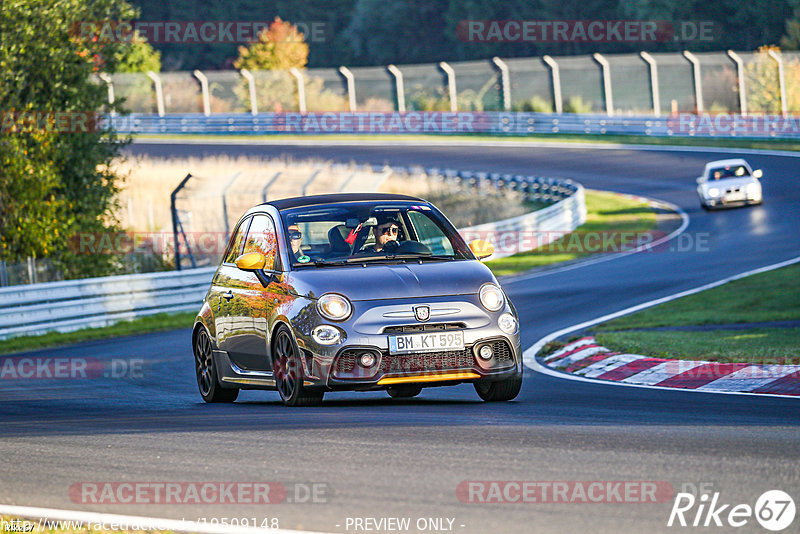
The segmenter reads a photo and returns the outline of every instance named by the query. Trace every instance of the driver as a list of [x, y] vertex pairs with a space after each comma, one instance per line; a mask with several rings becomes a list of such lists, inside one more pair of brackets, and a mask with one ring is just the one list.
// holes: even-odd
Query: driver
[[309, 261], [308, 257], [304, 255], [301, 249], [302, 235], [300, 228], [297, 224], [290, 224], [287, 228], [290, 241], [291, 251], [291, 259], [295, 262], [305, 263]]
[[364, 252], [387, 253], [387, 243], [392, 242], [397, 242], [399, 234], [399, 222], [391, 215], [383, 215], [378, 217], [378, 225], [373, 227], [373, 232], [376, 241], [375, 245], [364, 248]]

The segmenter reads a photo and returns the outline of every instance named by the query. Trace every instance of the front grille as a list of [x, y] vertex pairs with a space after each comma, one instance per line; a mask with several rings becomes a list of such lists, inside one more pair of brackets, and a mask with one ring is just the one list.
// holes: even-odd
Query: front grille
[[434, 352], [399, 355], [390, 355], [384, 354], [381, 365], [381, 372], [385, 374], [421, 372], [463, 369], [471, 369], [474, 365], [474, 359], [471, 347], [460, 351]]
[[440, 331], [457, 330], [466, 328], [465, 323], [426, 323], [424, 324], [417, 324], [407, 325], [391, 326], [384, 328], [383, 332], [387, 334]]
[[[512, 349], [506, 341], [500, 339], [487, 342], [492, 346], [494, 356], [488, 363], [481, 361], [481, 365], [477, 367], [473, 345], [460, 351], [446, 351], [419, 353], [391, 355], [386, 351], [380, 351], [376, 349], [358, 348], [349, 348], [344, 350], [336, 357], [333, 367], [333, 374], [335, 378], [348, 379], [370, 379], [376, 376], [419, 373], [424, 372], [446, 371], [481, 368], [488, 370], [497, 370], [511, 366], [514, 362]], [[365, 369], [357, 364], [357, 358], [362, 352], [373, 352], [377, 357], [380, 353], [379, 369]], [[475, 347], [480, 347], [484, 343], [477, 343]]]

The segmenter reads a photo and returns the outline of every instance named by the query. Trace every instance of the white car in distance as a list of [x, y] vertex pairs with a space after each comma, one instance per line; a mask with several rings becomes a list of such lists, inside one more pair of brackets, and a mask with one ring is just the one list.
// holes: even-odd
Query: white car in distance
[[714, 161], [707, 163], [702, 176], [697, 178], [697, 191], [701, 205], [705, 209], [718, 207], [757, 204], [762, 204], [762, 187], [760, 181], [763, 172], [759, 169], [753, 171], [751, 167], [744, 159], [728, 159]]

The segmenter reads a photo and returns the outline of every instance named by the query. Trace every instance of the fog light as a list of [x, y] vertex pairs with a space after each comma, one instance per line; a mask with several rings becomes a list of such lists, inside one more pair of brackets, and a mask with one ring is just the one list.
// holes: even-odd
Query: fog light
[[371, 367], [375, 364], [376, 360], [374, 353], [366, 352], [361, 354], [359, 361], [361, 366], [365, 368]]
[[313, 329], [311, 334], [314, 341], [321, 345], [332, 345], [340, 342], [341, 338], [341, 331], [335, 327], [328, 325], [319, 325]]
[[491, 359], [493, 355], [493, 351], [490, 345], [483, 345], [479, 350], [479, 357], [483, 359], [483, 360], [487, 360]]
[[503, 313], [498, 319], [498, 326], [504, 333], [508, 334], [512, 334], [516, 332], [517, 328], [517, 322], [514, 316], [510, 313]]

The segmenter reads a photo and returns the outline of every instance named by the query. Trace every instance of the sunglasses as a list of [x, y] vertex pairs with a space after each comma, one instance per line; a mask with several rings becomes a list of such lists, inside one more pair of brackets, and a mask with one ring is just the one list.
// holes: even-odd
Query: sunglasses
[[288, 232], [289, 238], [293, 240], [298, 240], [302, 238], [302, 233], [296, 230], [292, 230]]
[[393, 235], [397, 235], [399, 230], [400, 229], [396, 226], [389, 226], [391, 227], [386, 227], [381, 230], [381, 234], [384, 235], [389, 234]]

